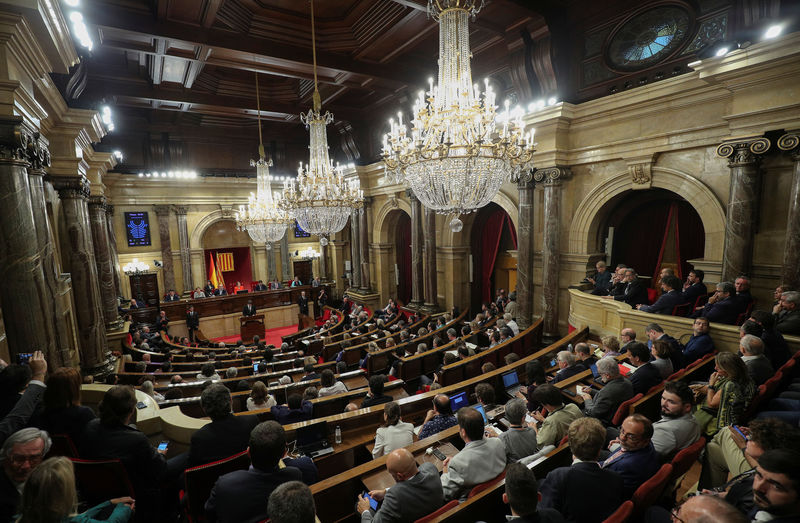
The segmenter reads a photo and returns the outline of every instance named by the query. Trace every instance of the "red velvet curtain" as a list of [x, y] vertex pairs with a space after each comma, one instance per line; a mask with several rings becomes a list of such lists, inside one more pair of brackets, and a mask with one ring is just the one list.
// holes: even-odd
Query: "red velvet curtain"
[[[507, 218], [505, 211], [498, 209], [489, 216], [483, 228], [480, 240], [481, 252], [481, 298], [483, 302], [491, 301], [491, 280], [502, 234]], [[516, 236], [514, 233], [513, 238], [516, 247]]]
[[411, 224], [409, 215], [403, 214], [398, 220], [396, 242], [396, 260], [399, 276], [399, 282], [397, 286], [397, 300], [404, 305], [410, 301], [412, 292], [411, 263]]
[[249, 247], [229, 247], [231, 248], [211, 249], [206, 249], [205, 252], [206, 261], [210, 253], [214, 258], [214, 263], [217, 264], [217, 253], [222, 252], [229, 252], [233, 254], [234, 264], [234, 270], [230, 271], [222, 272], [227, 292], [232, 295], [237, 280], [241, 282], [246, 289], [250, 290], [250, 284], [253, 278], [252, 270], [252, 266]]

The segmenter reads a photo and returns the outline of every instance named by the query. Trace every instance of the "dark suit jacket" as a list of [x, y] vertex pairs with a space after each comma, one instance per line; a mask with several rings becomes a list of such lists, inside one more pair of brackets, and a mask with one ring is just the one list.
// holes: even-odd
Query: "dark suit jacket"
[[254, 291], [264, 291], [268, 290], [266, 285], [264, 284], [258, 284], [254, 287]]
[[254, 416], [236, 416], [230, 414], [224, 418], [212, 422], [199, 429], [192, 435], [187, 466], [191, 467], [208, 463], [230, 456], [245, 450], [249, 443], [250, 432], [258, 423], [258, 418]]
[[76, 443], [81, 458], [88, 459], [120, 459], [126, 470], [136, 493], [138, 502], [142, 492], [156, 489], [161, 475], [166, 471], [166, 461], [164, 457], [156, 452], [146, 436], [138, 430], [126, 425], [104, 426], [97, 417], [87, 424], [82, 436]]
[[684, 299], [684, 303], [689, 302], [695, 303], [698, 297], [702, 295], [708, 295], [708, 290], [704, 283], [700, 282], [691, 285], [681, 293]]
[[586, 370], [589, 367], [585, 367], [581, 362], [577, 362], [573, 365], [565, 368], [558, 371], [553, 380], [553, 384], [567, 379]]
[[0, 467], [0, 523], [8, 523], [12, 521], [14, 516], [17, 512], [17, 506], [21, 497], [18, 491], [6, 474], [4, 469]]
[[416, 475], [408, 480], [392, 485], [385, 497], [379, 510], [373, 515], [364, 513], [361, 518], [362, 523], [371, 521], [376, 523], [385, 522], [414, 521], [440, 508], [444, 503], [444, 497], [438, 471], [432, 463], [422, 463]]
[[199, 329], [199, 315], [197, 311], [194, 312], [187, 312], [186, 319], [187, 329]]
[[682, 294], [676, 290], [672, 290], [660, 296], [653, 305], [644, 305], [639, 309], [642, 311], [651, 313], [671, 315], [674, 307], [685, 303]]
[[607, 270], [602, 273], [597, 272], [593, 278], [595, 280], [594, 289], [598, 291], [607, 291], [610, 289], [611, 283], [612, 272], [607, 269]]
[[25, 427], [30, 418], [34, 412], [45, 390], [45, 386], [30, 382], [25, 391], [19, 398], [13, 406], [8, 414], [0, 420], [0, 442], [4, 442], [7, 438], [15, 432]]
[[748, 289], [747, 291], [743, 291], [736, 294], [735, 299], [739, 308], [738, 312], [740, 313], [745, 312], [748, 307], [754, 300], [752, 295]]
[[208, 285], [203, 288], [206, 295], [206, 296], [210, 296], [214, 295], [215, 289], [213, 286], [209, 286]]
[[291, 481], [302, 481], [302, 473], [294, 467], [276, 468], [269, 471], [262, 471], [251, 466], [249, 470], [238, 470], [221, 476], [213, 487], [209, 498], [205, 504], [206, 513], [210, 521], [238, 523], [255, 523], [269, 518], [267, 508], [269, 495], [281, 484]]
[[283, 425], [304, 421], [311, 419], [313, 409], [313, 405], [310, 401], [306, 400], [301, 403], [301, 408], [292, 410], [287, 405], [276, 405], [271, 408], [271, 412], [276, 421], [277, 421]]
[[775, 326], [776, 330], [783, 334], [794, 335], [800, 335], [800, 309], [796, 309], [792, 311], [781, 311], [776, 317], [776, 322]]
[[368, 396], [362, 401], [361, 408], [365, 408], [380, 404], [391, 402], [394, 398], [385, 394], [377, 397]]
[[89, 407], [83, 406], [72, 406], [70, 407], [47, 410], [42, 409], [35, 414], [31, 419], [29, 425], [45, 430], [50, 434], [65, 434], [69, 436], [74, 444], [76, 444], [87, 424], [96, 417], [94, 413]]
[[308, 485], [312, 485], [318, 481], [318, 470], [312, 459], [306, 456], [301, 456], [297, 458], [285, 458], [282, 460], [287, 467], [294, 467], [301, 471], [303, 477], [302, 481]]
[[168, 294], [164, 296], [164, 300], [162, 301], [180, 301], [180, 295], [176, 294], [174, 295], [170, 295]]
[[623, 377], [610, 380], [603, 388], [593, 396], [592, 400], [585, 403], [585, 415], [597, 418], [606, 425], [610, 425], [613, 417], [620, 404], [634, 396], [633, 387], [630, 381]]
[[650, 363], [646, 363], [635, 370], [637, 371], [628, 374], [628, 379], [632, 382], [634, 395], [640, 393], [646, 393], [652, 387], [659, 384], [663, 381], [660, 372], [657, 367], [656, 367]]
[[733, 296], [713, 303], [706, 304], [700, 311], [694, 311], [691, 317], [696, 318], [702, 316], [706, 317], [711, 322], [734, 325], [740, 312], [738, 303]]
[[256, 314], [256, 309], [255, 305], [245, 305], [243, 308], [242, 315], [245, 316], [252, 316]]
[[228, 295], [227, 290], [223, 287], [219, 287], [214, 291], [213, 295], [217, 296], [221, 296]]
[[308, 304], [308, 299], [307, 297], [305, 298], [301, 296], [298, 299], [299, 312], [304, 315], [308, 315], [309, 311]]
[[763, 354], [754, 359], [749, 359], [745, 361], [746, 368], [748, 373], [753, 380], [756, 386], [758, 386], [762, 384], [775, 374], [775, 370], [768, 359]]
[[540, 484], [539, 491], [543, 495], [538, 509], [554, 509], [561, 513], [567, 521], [573, 521], [579, 523], [594, 523], [602, 521], [615, 511], [622, 502], [623, 480], [616, 472], [602, 469], [596, 462], [580, 462], [568, 467], [560, 467], [551, 471]]
[[638, 487], [658, 471], [660, 464], [660, 459], [651, 442], [647, 447], [635, 451], [618, 453], [613, 453], [603, 464], [604, 469], [613, 471], [619, 474], [623, 479], [625, 499], [629, 498]]
[[639, 304], [644, 304], [648, 303], [647, 289], [641, 280], [637, 278], [627, 284], [622, 294], [614, 297], [615, 300], [619, 301], [623, 301], [633, 307]]
[[772, 330], [765, 330], [761, 338], [764, 343], [764, 353], [772, 364], [773, 368], [778, 369], [791, 357], [787, 344], [783, 336], [780, 332], [773, 328]]
[[683, 348], [683, 361], [686, 366], [707, 354], [713, 352], [714, 348], [712, 338], [707, 334], [703, 334], [699, 336], [692, 335]]

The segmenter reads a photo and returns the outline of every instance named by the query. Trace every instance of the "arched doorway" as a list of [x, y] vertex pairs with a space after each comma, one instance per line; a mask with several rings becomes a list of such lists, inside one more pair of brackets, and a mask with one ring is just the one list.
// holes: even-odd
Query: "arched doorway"
[[706, 236], [702, 220], [691, 204], [674, 192], [657, 188], [644, 191], [628, 191], [620, 194], [607, 203], [609, 207], [605, 226], [601, 231], [611, 243], [611, 266], [622, 263], [635, 268], [640, 275], [652, 277], [663, 267], [673, 267], [680, 278], [685, 278], [691, 268], [688, 259], [703, 258]]
[[411, 243], [411, 221], [409, 216], [403, 211], [397, 211], [398, 216], [395, 228], [395, 259], [397, 280], [396, 293], [397, 300], [406, 305], [411, 300], [412, 294]]
[[471, 231], [472, 275], [470, 307], [473, 312], [480, 310], [481, 303], [493, 299], [497, 289], [503, 288], [509, 293], [516, 285], [516, 258], [508, 251], [516, 251], [517, 247], [516, 229], [508, 213], [496, 203], [490, 203], [479, 211], [474, 220]]
[[236, 230], [235, 221], [224, 219], [210, 224], [203, 233], [201, 242], [204, 250], [204, 280], [211, 279], [210, 274], [212, 264], [220, 271], [229, 295], [233, 291], [236, 281], [240, 281], [248, 290], [253, 279], [250, 243], [249, 235], [245, 232]]

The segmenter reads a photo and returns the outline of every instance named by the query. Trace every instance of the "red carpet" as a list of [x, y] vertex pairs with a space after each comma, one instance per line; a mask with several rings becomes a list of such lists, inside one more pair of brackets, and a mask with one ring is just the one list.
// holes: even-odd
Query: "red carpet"
[[[270, 329], [266, 329], [264, 342], [267, 344], [271, 344], [277, 347], [280, 347], [282, 340], [282, 336], [297, 332], [297, 325], [290, 325], [290, 326]], [[227, 343], [235, 343], [242, 338], [238, 335], [234, 336], [229, 336], [214, 338], [212, 341]]]

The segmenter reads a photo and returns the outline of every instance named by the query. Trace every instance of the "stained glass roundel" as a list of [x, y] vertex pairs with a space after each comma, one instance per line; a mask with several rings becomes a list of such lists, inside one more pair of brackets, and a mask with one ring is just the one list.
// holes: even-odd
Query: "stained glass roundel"
[[633, 70], [640, 69], [651, 65], [667, 57], [681, 45], [686, 38], [690, 24], [690, 15], [685, 9], [675, 6], [664, 6], [647, 11], [636, 16], [625, 24], [614, 34], [608, 47], [608, 58], [612, 66], [620, 69]]

